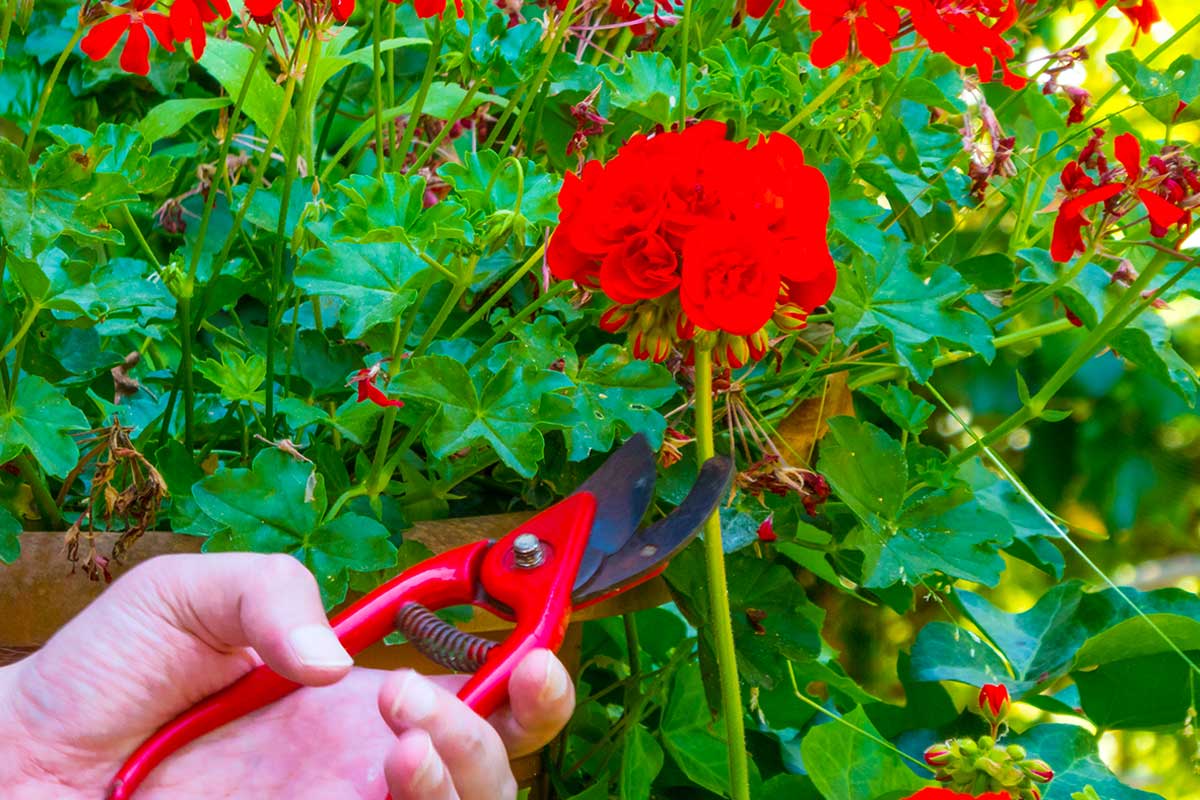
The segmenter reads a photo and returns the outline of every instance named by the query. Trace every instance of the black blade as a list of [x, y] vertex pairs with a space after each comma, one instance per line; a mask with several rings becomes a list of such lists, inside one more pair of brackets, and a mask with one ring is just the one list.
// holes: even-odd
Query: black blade
[[622, 549], [635, 532], [653, 496], [656, 476], [654, 455], [645, 436], [639, 433], [631, 438], [605, 461], [576, 491], [593, 493], [597, 501], [597, 509], [586, 551], [582, 559], [575, 583], [576, 588], [589, 580], [606, 557]]
[[734, 470], [733, 462], [728, 457], [714, 457], [705, 462], [695, 483], [681, 504], [669, 515], [633, 536], [622, 549], [606, 558], [590, 579], [583, 583], [576, 583], [573, 601], [579, 604], [636, 581], [651, 572], [686, 546], [696, 534], [727, 492]]

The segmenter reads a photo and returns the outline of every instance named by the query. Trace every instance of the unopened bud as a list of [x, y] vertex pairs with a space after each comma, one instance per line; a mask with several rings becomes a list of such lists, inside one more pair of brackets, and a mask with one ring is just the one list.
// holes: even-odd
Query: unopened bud
[[682, 310], [677, 315], [675, 321], [675, 328], [678, 339], [683, 340], [689, 340], [695, 335], [695, 325]]
[[1025, 759], [1027, 754], [1025, 749], [1018, 745], [1013, 744], [1007, 746], [1005, 751], [1008, 755], [1011, 758], [1018, 761]]
[[953, 757], [953, 752], [945, 743], [932, 745], [924, 753], [924, 759], [927, 764], [932, 767], [940, 767], [948, 764]]
[[[1005, 686], [996, 684], [988, 684], [981, 688], [978, 700], [978, 707], [982, 716], [994, 726], [1003, 722], [1007, 717], [1011, 703], [1009, 693]], [[988, 747], [994, 746], [994, 742], [992, 742]]]
[[770, 341], [765, 329], [761, 329], [748, 337], [747, 341], [751, 357], [756, 361], [761, 359], [766, 353], [770, 345]]
[[804, 329], [807, 325], [808, 313], [798, 305], [791, 303], [782, 303], [776, 306], [772, 320], [781, 331], [791, 332]]
[[985, 773], [994, 778], [999, 777], [1003, 771], [1003, 766], [992, 759], [987, 757], [976, 759], [975, 764], [976, 769]]
[[775, 542], [778, 538], [773, 526], [773, 516], [768, 516], [760, 525], [757, 530], [757, 536], [760, 541], [766, 543]]
[[1031, 759], [1020, 762], [1020, 767], [1034, 780], [1040, 783], [1048, 783], [1053, 779], [1054, 773], [1051, 767], [1046, 762], [1039, 759]]
[[603, 330], [610, 333], [617, 333], [627, 325], [631, 319], [634, 306], [627, 306], [617, 305], [605, 311], [601, 316], [599, 322], [599, 327]]

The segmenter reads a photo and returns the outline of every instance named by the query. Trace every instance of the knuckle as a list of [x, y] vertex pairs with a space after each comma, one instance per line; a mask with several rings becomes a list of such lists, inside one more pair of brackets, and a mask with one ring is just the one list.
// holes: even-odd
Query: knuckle
[[264, 582], [272, 585], [285, 584], [305, 583], [314, 581], [311, 574], [305, 566], [295, 558], [287, 554], [276, 553], [261, 556], [261, 563], [257, 568]]
[[488, 730], [480, 724], [463, 726], [461, 731], [456, 730], [449, 743], [457, 760], [469, 763], [477, 763], [481, 760], [494, 755], [496, 750], [488, 734]]

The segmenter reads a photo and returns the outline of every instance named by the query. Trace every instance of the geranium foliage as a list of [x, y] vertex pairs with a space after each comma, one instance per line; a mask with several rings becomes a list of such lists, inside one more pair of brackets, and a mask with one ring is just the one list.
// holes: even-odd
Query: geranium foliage
[[[544, 763], [558, 797], [1102, 800], [1200, 796], [1194, 774], [1200, 604], [1185, 576], [1200, 508], [1198, 257], [1200, 68], [1194, 4], [1161, 0], [413, 0], [132, 0], [126, 3], [11, 0], [0, 6], [0, 561], [20, 558], [21, 531], [64, 531], [81, 579], [109, 577], [149, 527], [202, 537], [205, 549], [291, 553], [313, 571], [331, 608], [424, 554], [404, 533], [414, 522], [543, 507], [570, 492], [617, 444], [642, 431], [660, 452], [655, 516], [680, 502], [708, 450], [734, 456], [738, 474], [715, 523], [665, 573], [671, 604], [584, 625], [577, 714]], [[91, 532], [125, 526], [115, 550], [96, 548]]]

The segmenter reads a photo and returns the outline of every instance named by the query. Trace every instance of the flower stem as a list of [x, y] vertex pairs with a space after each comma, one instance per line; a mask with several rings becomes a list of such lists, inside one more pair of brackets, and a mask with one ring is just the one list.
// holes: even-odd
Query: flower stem
[[[68, 44], [57, 59], [40, 97], [38, 105], [31, 120], [29, 129], [24, 144], [24, 153], [27, 159], [31, 156], [40, 124], [46, 110], [56, 82], [68, 58], [84, 35], [85, 27], [81, 21]], [[18, 0], [10, 0], [11, 4], [14, 8]]]
[[692, 0], [684, 0], [684, 4], [681, 21], [682, 30], [681, 51], [679, 69], [679, 76], [680, 90], [678, 105], [678, 120], [679, 130], [683, 130], [686, 125], [687, 116], [688, 74]]
[[44, 480], [30, 455], [26, 453], [16, 459], [16, 465], [22, 478], [30, 488], [33, 498], [44, 515], [45, 520], [55, 529], [65, 529], [65, 521], [59, 508], [46, 485]]
[[[525, 101], [517, 118], [506, 135], [504, 142], [501, 148], [501, 153], [507, 153], [534, 104], [549, 73], [554, 57], [558, 52], [569, 29], [579, 0], [569, 0], [562, 13], [559, 22], [546, 45], [546, 54], [525, 95]], [[506, 116], [511, 112], [515, 104], [505, 110], [505, 114], [497, 121], [494, 133], [500, 129]]]
[[[735, 800], [749, 800], [749, 780], [743, 714], [727, 586], [723, 547], [719, 515], [715, 510], [705, 523], [704, 542], [711, 622], [720, 683], [730, 778], [730, 795]], [[713, 368], [711, 351], [697, 349], [695, 356], [695, 427], [698, 460], [701, 464], [715, 455], [713, 424]]]
[[422, 80], [414, 100], [400, 144], [392, 153], [392, 165], [398, 170], [403, 164], [413, 140], [433, 78], [436, 73], [442, 41], [442, 20], [440, 16], [435, 19], [428, 58]]
[[981, 448], [999, 439], [1024, 424], [1040, 416], [1056, 393], [1068, 382], [1083, 365], [1103, 349], [1112, 334], [1133, 320], [1125, 316], [1127, 310], [1141, 298], [1141, 291], [1165, 268], [1171, 257], [1165, 253], [1159, 253], [1099, 322], [1083, 342], [1051, 376], [1037, 393], [1020, 409], [975, 443], [952, 456], [949, 463], [960, 464], [977, 454]]
[[811, 114], [822, 106], [842, 88], [861, 68], [857, 62], [846, 67], [835, 77], [810, 101], [790, 120], [778, 129], [778, 133], [786, 134], [808, 118]]
[[545, 246], [543, 243], [516, 272], [480, 306], [473, 312], [471, 316], [456, 329], [450, 338], [455, 339], [460, 337], [487, 314], [499, 301], [506, 297], [509, 291], [542, 259], [545, 252]]
[[373, 31], [372, 40], [374, 112], [376, 147], [376, 180], [382, 180], [388, 150], [385, 148], [384, 141], [382, 112], [385, 107], [383, 98], [382, 63], [380, 44], [382, 30], [377, 21], [381, 19], [382, 9], [381, 0], [373, 0]]

